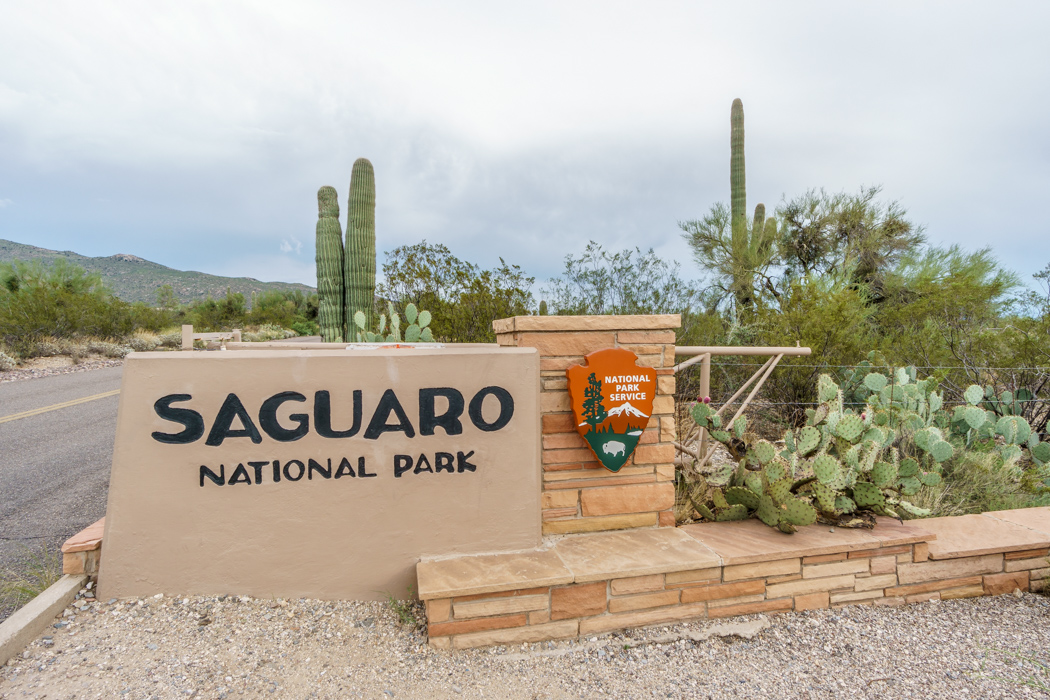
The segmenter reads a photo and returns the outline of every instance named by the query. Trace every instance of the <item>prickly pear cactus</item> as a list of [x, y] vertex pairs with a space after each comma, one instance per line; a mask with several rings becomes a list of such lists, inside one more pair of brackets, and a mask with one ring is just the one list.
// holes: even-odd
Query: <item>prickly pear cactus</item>
[[[816, 521], [847, 526], [873, 526], [875, 514], [908, 519], [931, 514], [912, 501], [926, 489], [941, 485], [944, 467], [978, 440], [995, 447], [1003, 461], [1020, 461], [1026, 453], [1050, 486], [1050, 444], [1040, 441], [1018, 409], [1018, 401], [1031, 401], [1023, 391], [995, 393], [974, 384], [963, 393], [967, 405], [948, 410], [932, 379], [921, 379], [913, 366], [885, 374], [876, 370], [874, 352], [868, 361], [846, 375], [841, 386], [829, 375], [820, 376], [817, 389], [821, 404], [807, 412], [807, 425], [784, 434], [784, 449], [778, 453], [770, 442], [749, 438], [746, 454], [737, 466], [725, 466], [713, 481], [715, 505], [707, 509], [716, 520], [726, 507], [742, 507], [763, 522], [786, 533]], [[746, 427], [739, 418], [726, 432], [711, 406], [698, 402], [691, 412], [698, 425], [709, 429], [711, 437], [724, 443], [743, 438]]]

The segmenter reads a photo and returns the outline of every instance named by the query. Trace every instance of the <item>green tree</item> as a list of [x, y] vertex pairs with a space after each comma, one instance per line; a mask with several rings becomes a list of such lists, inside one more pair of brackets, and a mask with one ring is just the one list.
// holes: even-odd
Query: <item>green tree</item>
[[163, 284], [157, 291], [157, 304], [159, 308], [173, 310], [179, 307], [179, 302], [173, 288], [170, 284]]
[[881, 299], [884, 275], [895, 267], [906, 255], [922, 248], [925, 242], [922, 227], [913, 225], [906, 217], [906, 210], [896, 201], [882, 202], [877, 199], [882, 187], [863, 187], [857, 194], [838, 193], [829, 195], [825, 190], [811, 190], [780, 205], [776, 213], [781, 222], [778, 240], [779, 265], [783, 267], [785, 279], [814, 274], [844, 273], [854, 284], [867, 284], [875, 300]]
[[431, 327], [435, 336], [447, 342], [494, 342], [495, 337], [491, 324], [495, 319], [529, 314], [533, 305], [531, 289], [535, 279], [527, 276], [517, 265], [509, 265], [501, 257], [499, 267], [486, 271], [476, 265], [457, 258], [444, 244], [430, 245], [424, 241], [418, 244], [399, 247], [388, 253], [383, 268], [385, 280], [379, 289], [379, 296], [394, 303], [401, 312], [409, 302], [432, 313]]
[[602, 386], [602, 382], [597, 378], [595, 373], [591, 373], [588, 378], [588, 385], [584, 390], [584, 400], [582, 404], [584, 418], [593, 428], [605, 421], [608, 415], [603, 405]]

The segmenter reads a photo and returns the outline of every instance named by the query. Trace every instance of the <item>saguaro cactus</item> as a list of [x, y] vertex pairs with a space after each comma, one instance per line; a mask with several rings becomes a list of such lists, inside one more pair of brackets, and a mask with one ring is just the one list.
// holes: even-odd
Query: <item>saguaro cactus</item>
[[738, 98], [731, 104], [731, 245], [734, 261], [733, 290], [738, 310], [749, 307], [753, 303], [755, 271], [763, 268], [768, 264], [777, 232], [777, 226], [774, 218], [766, 219], [764, 203], [756, 206], [753, 223], [749, 231], [746, 212], [747, 208], [744, 145], [745, 137], [742, 101]]
[[342, 233], [339, 221], [339, 208], [336, 190], [330, 186], [320, 187], [317, 195], [319, 212], [315, 239], [318, 297], [319, 298], [318, 319], [322, 337], [325, 342], [342, 342], [345, 336], [344, 299], [343, 279], [344, 271]]
[[346, 232], [344, 289], [345, 293], [344, 312], [346, 329], [352, 329], [355, 324], [354, 315], [359, 311], [365, 314], [366, 327], [371, 328], [374, 324], [374, 305], [376, 262], [375, 225], [375, 188], [373, 167], [369, 160], [360, 157], [354, 162], [351, 178]]

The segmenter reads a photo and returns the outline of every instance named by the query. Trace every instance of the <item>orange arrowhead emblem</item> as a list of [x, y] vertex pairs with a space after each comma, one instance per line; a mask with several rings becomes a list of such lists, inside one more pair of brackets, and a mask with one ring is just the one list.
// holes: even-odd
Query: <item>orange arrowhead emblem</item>
[[567, 369], [568, 387], [577, 430], [587, 442], [598, 460], [610, 471], [617, 472], [630, 459], [651, 416], [656, 389], [656, 372], [653, 368], [637, 366], [637, 356], [629, 350], [622, 348], [610, 348], [587, 354], [584, 365], [575, 365]]

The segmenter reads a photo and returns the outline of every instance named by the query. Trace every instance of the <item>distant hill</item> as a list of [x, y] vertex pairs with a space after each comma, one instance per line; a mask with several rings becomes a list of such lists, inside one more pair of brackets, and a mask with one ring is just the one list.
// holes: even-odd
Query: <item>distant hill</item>
[[39, 260], [47, 263], [60, 257], [89, 271], [98, 273], [112, 293], [119, 298], [129, 302], [143, 302], [154, 306], [157, 301], [157, 289], [166, 284], [171, 285], [178, 299], [184, 303], [205, 299], [209, 294], [214, 298], [224, 297], [228, 288], [233, 292], [243, 293], [248, 300], [252, 292], [298, 290], [310, 294], [317, 290], [302, 284], [278, 282], [264, 282], [248, 277], [231, 278], [190, 271], [180, 271], [128, 254], [121, 254], [105, 257], [88, 257], [69, 251], [56, 251], [0, 239], [0, 262]]

